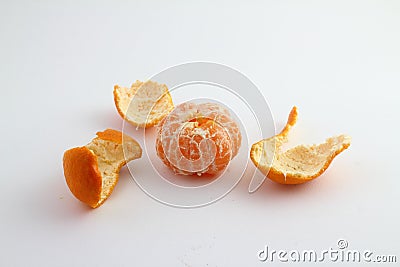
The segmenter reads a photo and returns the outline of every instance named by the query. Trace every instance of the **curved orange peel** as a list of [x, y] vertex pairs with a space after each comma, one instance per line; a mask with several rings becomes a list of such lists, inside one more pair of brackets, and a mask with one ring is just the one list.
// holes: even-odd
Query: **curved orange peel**
[[341, 152], [349, 147], [352, 138], [346, 135], [341, 135], [329, 138], [323, 143], [316, 145], [300, 145], [282, 152], [282, 145], [288, 141], [287, 136], [292, 126], [294, 126], [297, 120], [297, 108], [293, 107], [291, 111], [286, 125], [280, 133], [270, 138], [262, 140], [252, 145], [250, 153], [250, 158], [258, 169], [269, 178], [274, 181], [283, 184], [301, 184], [319, 177], [329, 166], [334, 158]]
[[130, 161], [141, 157], [142, 151], [141, 147], [134, 139], [115, 130], [108, 129], [102, 132], [98, 132], [96, 137], [86, 146], [73, 148], [68, 150], [64, 153], [63, 162], [64, 174], [68, 186], [73, 195], [78, 199], [93, 208], [99, 207], [109, 197], [118, 181], [121, 167]]
[[150, 127], [158, 124], [174, 107], [171, 96], [166, 85], [157, 83], [152, 81], [140, 82], [142, 81], [137, 81], [129, 88], [116, 85], [115, 84], [113, 93], [114, 95], [114, 100], [117, 110], [121, 117], [133, 125], [139, 127]]

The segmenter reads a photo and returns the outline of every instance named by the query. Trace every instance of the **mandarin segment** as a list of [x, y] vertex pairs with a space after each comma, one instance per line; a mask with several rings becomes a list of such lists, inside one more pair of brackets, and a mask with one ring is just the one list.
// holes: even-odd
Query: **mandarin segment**
[[[96, 133], [97, 137], [98, 138], [102, 140], [110, 141], [114, 142], [118, 144], [122, 144], [123, 140], [123, 136], [122, 132], [116, 130], [110, 129], [106, 129], [105, 131], [99, 132]], [[124, 136], [127, 138], [133, 139], [126, 135]]]
[[329, 138], [324, 143], [317, 145], [300, 145], [285, 151], [282, 150], [282, 145], [288, 141], [287, 137], [292, 126], [294, 126], [297, 120], [297, 108], [293, 107], [291, 111], [286, 125], [280, 133], [270, 138], [262, 140], [252, 145], [250, 153], [250, 158], [257, 168], [269, 178], [274, 181], [283, 184], [301, 184], [319, 177], [329, 166], [335, 157], [350, 146], [351, 138], [346, 135], [341, 135]]

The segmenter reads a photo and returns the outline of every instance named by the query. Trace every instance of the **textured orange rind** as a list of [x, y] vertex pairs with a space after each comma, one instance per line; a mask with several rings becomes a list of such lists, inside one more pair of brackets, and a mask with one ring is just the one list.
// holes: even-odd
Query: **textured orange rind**
[[114, 100], [117, 110], [121, 117], [134, 126], [148, 128], [157, 125], [167, 114], [173, 110], [174, 106], [171, 96], [166, 85], [157, 83], [152, 81], [140, 82], [142, 81], [135, 81], [130, 88], [117, 85], [114, 86]]
[[73, 195], [79, 200], [93, 208], [96, 208], [103, 204], [105, 200], [109, 197], [118, 181], [120, 168], [130, 161], [141, 157], [142, 151], [141, 147], [134, 139], [115, 130], [109, 129], [102, 132], [98, 132], [96, 137], [88, 145], [67, 150], [64, 154], [63, 161], [64, 175], [68, 186]]

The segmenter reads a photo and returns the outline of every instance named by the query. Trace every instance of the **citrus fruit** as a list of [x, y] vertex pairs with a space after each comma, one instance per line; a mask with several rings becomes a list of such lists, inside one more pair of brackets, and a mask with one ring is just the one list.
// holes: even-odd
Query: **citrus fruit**
[[164, 164], [173, 170], [176, 174], [190, 175], [215, 174], [226, 168], [232, 158], [236, 156], [240, 147], [241, 141], [241, 135], [239, 127], [232, 117], [228, 109], [217, 103], [202, 103], [186, 102], [179, 105], [159, 124], [156, 142], [156, 149], [158, 157], [162, 160]]

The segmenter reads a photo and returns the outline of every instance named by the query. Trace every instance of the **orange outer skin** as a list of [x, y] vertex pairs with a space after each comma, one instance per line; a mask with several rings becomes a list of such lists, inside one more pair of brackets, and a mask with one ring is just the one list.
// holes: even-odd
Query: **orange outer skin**
[[[86, 147], [84, 146], [67, 150], [64, 154], [63, 161], [64, 174], [68, 186], [73, 195], [78, 199], [93, 208], [96, 208], [103, 204], [108, 197], [105, 197], [100, 203], [102, 186], [102, 177], [99, 171], [97, 158], [95, 154]], [[106, 129], [105, 131], [96, 133], [98, 139], [114, 142], [118, 144], [122, 144], [123, 135], [121, 132], [111, 129]], [[119, 170], [127, 163], [124, 160], [118, 167], [116, 173], [116, 182], [111, 186], [110, 195], [119, 179]], [[130, 140], [136, 142], [135, 140], [128, 136], [124, 137]]]
[[[326, 161], [323, 167], [314, 175], [305, 177], [305, 176], [296, 175], [288, 174], [286, 176], [280, 171], [272, 167], [269, 170], [267, 169], [260, 168], [257, 164], [253, 153], [254, 149], [251, 149], [250, 156], [251, 159], [256, 166], [258, 168], [270, 179], [278, 183], [283, 184], [301, 184], [309, 181], [314, 179], [318, 177], [325, 172], [325, 171], [330, 165], [334, 158], [343, 151], [348, 148], [350, 144], [344, 144], [341, 148], [335, 151]], [[277, 135], [270, 138], [276, 138], [280, 142], [286, 141], [290, 128], [296, 124], [297, 120], [298, 113], [295, 105], [291, 111], [289, 115], [287, 123], [283, 130]], [[264, 140], [260, 140], [262, 141], [255, 143], [252, 147], [256, 146]]]
[[68, 186], [70, 190], [75, 197], [93, 208], [97, 207], [100, 199], [102, 184], [102, 178], [98, 168], [97, 158], [92, 151], [85, 147], [78, 147], [65, 151], [63, 159], [64, 174]]
[[[123, 140], [123, 136], [122, 132], [111, 129], [106, 129], [105, 131], [96, 133], [97, 137], [101, 139], [106, 141], [110, 141], [114, 142], [118, 144], [122, 144]], [[130, 137], [125, 136], [126, 138], [130, 138], [131, 139]]]

